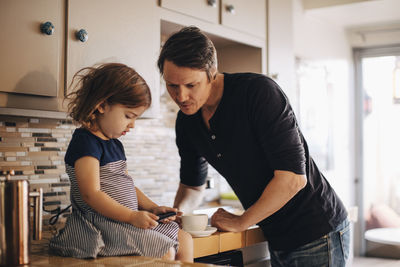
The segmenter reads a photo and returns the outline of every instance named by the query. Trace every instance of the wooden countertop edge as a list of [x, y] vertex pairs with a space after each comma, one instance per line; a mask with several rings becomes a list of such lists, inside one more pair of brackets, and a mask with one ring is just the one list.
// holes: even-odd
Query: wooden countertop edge
[[104, 257], [99, 257], [95, 259], [80, 259], [68, 257], [55, 256], [35, 255], [31, 255], [31, 258], [29, 266], [90, 266], [130, 266], [171, 266], [169, 265], [178, 266], [193, 266], [197, 267], [216, 266], [211, 264], [197, 263], [191, 263], [176, 261], [172, 261], [164, 260], [157, 258], [153, 258], [141, 256], [126, 256]]
[[261, 242], [266, 241], [261, 229], [257, 226], [253, 226], [245, 231], [236, 233], [230, 232], [220, 232], [218, 231], [211, 235], [207, 237], [193, 237], [194, 253], [194, 258], [202, 257], [219, 253], [231, 250], [238, 249], [255, 244]]
[[[115, 264], [124, 265], [128, 264], [134, 266], [135, 264], [139, 265], [148, 264], [156, 265], [171, 262], [159, 259], [140, 256], [101, 257], [94, 259], [80, 259], [68, 257], [53, 256], [48, 254], [48, 247], [47, 245], [50, 237], [50, 233], [46, 233], [41, 241], [32, 241], [31, 260], [31, 266], [59, 266], [87, 264], [101, 264], [104, 266], [115, 266]], [[245, 231], [236, 233], [230, 232], [217, 232], [207, 237], [193, 237], [194, 251], [194, 257], [196, 258], [211, 255], [230, 250], [237, 249], [257, 243], [265, 241], [265, 239], [261, 230], [258, 226], [253, 226]], [[180, 265], [194, 265], [176, 261], [173, 261], [174, 264]], [[214, 266], [212, 265], [194, 263], [195, 266]]]

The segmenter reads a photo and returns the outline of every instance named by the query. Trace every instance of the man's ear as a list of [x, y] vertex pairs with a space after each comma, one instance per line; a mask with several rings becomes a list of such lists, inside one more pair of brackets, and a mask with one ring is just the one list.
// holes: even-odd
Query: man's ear
[[218, 73], [218, 71], [216, 67], [213, 67], [210, 71], [212, 79], [211, 81], [215, 81]]

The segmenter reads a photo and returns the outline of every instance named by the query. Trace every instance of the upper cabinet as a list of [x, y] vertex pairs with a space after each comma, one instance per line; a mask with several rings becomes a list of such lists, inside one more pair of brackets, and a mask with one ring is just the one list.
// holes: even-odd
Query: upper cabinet
[[[160, 25], [157, 13], [158, 9], [156, 1], [128, 0], [87, 0], [83, 1], [73, 0], [37, 0], [33, 1], [19, 0], [0, 0], [0, 21], [2, 29], [0, 48], [0, 78], [2, 82], [0, 86], [0, 107], [61, 111], [65, 111], [64, 97], [69, 90], [72, 79], [75, 73], [82, 68], [109, 62], [120, 62], [132, 67], [145, 79], [152, 91], [153, 102], [151, 108], [143, 116], [148, 117], [153, 117], [157, 115], [159, 107], [159, 77], [156, 65], [160, 40]], [[48, 21], [54, 28], [52, 34], [41, 33], [41, 24]]]
[[[57, 89], [60, 83], [60, 64], [62, 52], [62, 38], [64, 24], [63, 17], [63, 6], [61, 1], [55, 0], [37, 0], [33, 1], [17, 0], [8, 1], [2, 0], [0, 3], [0, 24], [2, 28], [0, 40], [0, 74], [1, 80], [0, 91], [14, 93], [56, 97], [59, 94]], [[41, 24], [44, 32], [41, 32]]]
[[257, 36], [262, 37], [266, 37], [266, 0], [253, 0], [249, 1], [237, 0], [221, 0], [221, 24], [225, 26], [229, 27]]
[[69, 92], [74, 74], [82, 68], [109, 62], [120, 62], [132, 67], [147, 81], [152, 93], [153, 104], [143, 117], [157, 117], [159, 112], [160, 78], [156, 63], [162, 42], [169, 34], [183, 26], [194, 25], [206, 32], [214, 42], [218, 51], [220, 71], [253, 71], [266, 73], [266, 0], [121, 0], [37, 0], [33, 1], [19, 0], [0, 0], [0, 24], [2, 28], [0, 43], [0, 114], [10, 114], [10, 108], [16, 110], [13, 115], [19, 115], [22, 111], [31, 116], [31, 110], [57, 111], [66, 111], [65, 95]]
[[266, 0], [253, 0], [249, 1], [237, 0], [193, 0], [189, 1], [185, 0], [160, 0], [160, 6], [164, 8], [205, 21], [224, 26], [245, 33], [258, 37], [265, 38], [266, 36], [266, 21], [267, 23], [266, 12], [267, 8], [266, 4]]
[[108, 62], [120, 62], [132, 67], [145, 79], [152, 91], [153, 104], [151, 108], [143, 116], [150, 117], [154, 116], [158, 113], [159, 105], [158, 101], [159, 97], [159, 76], [156, 66], [156, 62], [159, 50], [160, 32], [159, 20], [156, 15], [156, 4], [154, 1], [130, 0], [87, 0], [83, 1], [77, 0], [68, 0], [68, 7], [67, 53], [66, 76], [66, 87], [68, 91], [74, 74], [80, 69], [85, 67]]
[[183, 0], [161, 0], [160, 3], [162, 7], [185, 14], [213, 23], [219, 23], [219, 0], [189, 0], [191, 1]]

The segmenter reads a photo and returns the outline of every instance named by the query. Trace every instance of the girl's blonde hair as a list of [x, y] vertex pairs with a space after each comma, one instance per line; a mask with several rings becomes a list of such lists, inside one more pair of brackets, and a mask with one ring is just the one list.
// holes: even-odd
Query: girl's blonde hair
[[74, 75], [72, 85], [73, 91], [66, 96], [67, 100], [69, 100], [68, 109], [70, 117], [76, 122], [87, 128], [91, 128], [95, 126], [96, 117], [98, 113], [97, 109], [101, 104], [106, 103], [110, 105], [117, 104], [121, 104], [128, 107], [133, 108], [144, 106], [147, 108], [151, 105], [151, 95], [150, 90], [144, 79], [132, 68], [120, 63], [107, 63], [94, 67], [89, 67], [81, 69]]

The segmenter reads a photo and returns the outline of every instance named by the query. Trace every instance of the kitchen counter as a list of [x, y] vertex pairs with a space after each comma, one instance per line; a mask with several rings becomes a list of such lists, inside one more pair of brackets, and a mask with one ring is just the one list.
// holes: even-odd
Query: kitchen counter
[[[67, 257], [62, 257], [50, 255], [48, 253], [48, 244], [51, 234], [50, 232], [43, 232], [43, 239], [39, 241], [32, 241], [31, 250], [31, 262], [28, 266], [83, 266], [91, 267], [100, 266], [104, 267], [113, 266], [162, 266], [166, 267], [181, 266], [195, 266], [199, 267], [204, 266], [215, 266], [215, 265], [196, 263], [184, 263], [177, 261], [170, 261], [153, 258], [138, 256], [101, 257], [94, 259], [79, 259]], [[207, 237], [193, 237], [194, 247], [194, 257], [196, 258], [245, 247], [265, 240], [260, 228], [254, 226], [243, 232], [236, 233], [228, 232], [217, 232]]]
[[51, 234], [50, 232], [43, 232], [43, 238], [39, 241], [32, 241], [31, 248], [31, 261], [28, 266], [36, 267], [53, 266], [71, 266], [94, 267], [107, 267], [124, 266], [128, 267], [135, 266], [149, 266], [175, 267], [186, 266], [199, 267], [216, 266], [211, 264], [195, 263], [184, 263], [177, 261], [170, 261], [140, 256], [129, 256], [107, 257], [100, 257], [96, 259], [80, 259], [68, 257], [64, 257], [49, 255], [48, 250], [48, 245]]
[[196, 258], [210, 255], [231, 250], [238, 249], [262, 242], [266, 240], [263, 234], [261, 229], [257, 226], [253, 226], [245, 231], [236, 233], [230, 232], [220, 232], [218, 231], [210, 236], [206, 237], [193, 237], [194, 247], [194, 257]]
[[[215, 266], [217, 265], [198, 263], [184, 263], [177, 261], [170, 261], [153, 258], [138, 256], [100, 257], [96, 259], [78, 259], [74, 258], [49, 255], [48, 250], [48, 245], [51, 234], [50, 230], [43, 232], [43, 238], [39, 241], [32, 241], [31, 250], [31, 262], [29, 266], [87, 266], [91, 267], [100, 266], [104, 267], [119, 266], [162, 266], [166, 267], [181, 266], [194, 266], [198, 267], [205, 266]], [[194, 253], [194, 258], [197, 258], [246, 247], [265, 241], [264, 235], [258, 226], [252, 226], [245, 231], [237, 233], [229, 232], [220, 232], [218, 231], [211, 235], [206, 237], [193, 237]], [[217, 203], [210, 203], [196, 211], [198, 213], [207, 213], [210, 217], [216, 210], [219, 207]], [[244, 210], [234, 210], [224, 206], [222, 207], [239, 215]]]
[[[237, 233], [229, 232], [220, 232], [218, 231], [210, 236], [206, 237], [193, 237], [194, 245], [194, 257], [196, 258], [216, 254], [221, 252], [225, 252], [231, 250], [243, 248], [258, 243], [266, 241], [261, 229], [255, 225], [250, 227], [245, 231]], [[244, 212], [243, 208], [240, 208], [232, 206], [227, 206], [221, 205], [217, 202], [209, 202], [195, 210], [193, 213], [198, 214], [207, 214], [209, 218], [216, 212], [218, 208], [223, 208], [229, 212], [234, 213], [232, 214], [240, 215]]]

